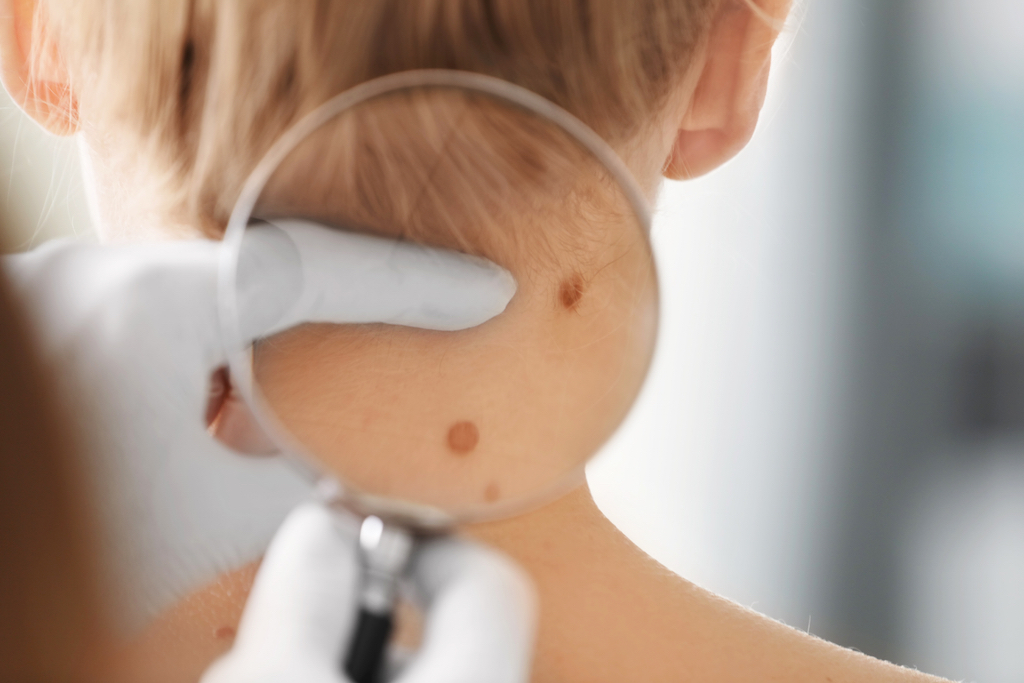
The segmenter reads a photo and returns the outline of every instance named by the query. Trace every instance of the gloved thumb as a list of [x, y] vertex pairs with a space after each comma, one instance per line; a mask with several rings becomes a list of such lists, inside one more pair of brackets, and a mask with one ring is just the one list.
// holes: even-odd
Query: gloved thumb
[[413, 586], [424, 606], [426, 617], [422, 646], [396, 683], [480, 683], [524, 683], [529, 680], [535, 629], [535, 597], [532, 585], [524, 573], [505, 556], [481, 545], [451, 537], [445, 537], [423, 543], [414, 556], [411, 569]]

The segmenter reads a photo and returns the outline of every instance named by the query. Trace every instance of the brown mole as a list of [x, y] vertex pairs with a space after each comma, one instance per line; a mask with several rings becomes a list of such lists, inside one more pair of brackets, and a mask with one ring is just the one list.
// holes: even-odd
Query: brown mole
[[473, 451], [479, 443], [479, 431], [477, 427], [473, 422], [467, 421], [460, 421], [452, 426], [449, 431], [447, 439], [449, 447], [453, 452], [459, 455], [465, 455]]
[[485, 501], [491, 503], [495, 502], [500, 499], [501, 493], [500, 488], [497, 482], [492, 482], [487, 485], [484, 494]]
[[585, 289], [585, 284], [582, 277], [577, 273], [575, 273], [561, 283], [559, 291], [559, 301], [564, 308], [568, 310], [576, 310], [583, 296]]
[[219, 640], [233, 640], [236, 635], [236, 630], [229, 626], [224, 626], [216, 630], [215, 634], [215, 638]]

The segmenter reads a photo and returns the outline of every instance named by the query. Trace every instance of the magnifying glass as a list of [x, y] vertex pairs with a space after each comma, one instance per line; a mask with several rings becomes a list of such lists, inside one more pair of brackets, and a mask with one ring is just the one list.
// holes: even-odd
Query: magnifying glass
[[[359, 623], [344, 666], [355, 683], [375, 681], [390, 632], [396, 586], [418, 536], [446, 532], [457, 525], [512, 516], [544, 504], [584, 482], [584, 466], [623, 421], [640, 390], [652, 359], [658, 323], [658, 283], [649, 237], [652, 212], [640, 187], [610, 146], [578, 119], [540, 96], [505, 81], [473, 73], [435, 70], [405, 72], [369, 81], [324, 103], [279, 139], [250, 176], [231, 215], [225, 237], [219, 287], [222, 332], [228, 349], [232, 382], [282, 454], [314, 479], [329, 483], [332, 501], [364, 517], [360, 540], [365, 569]], [[389, 239], [398, 256], [419, 245], [497, 264], [515, 278], [516, 290], [504, 311], [475, 327], [450, 331], [384, 323], [299, 325], [250, 344], [243, 343], [243, 320], [258, 313], [259, 299], [239, 297], [242, 247], [252, 225], [296, 222], [304, 228]], [[401, 277], [402, 257], [389, 261]]]

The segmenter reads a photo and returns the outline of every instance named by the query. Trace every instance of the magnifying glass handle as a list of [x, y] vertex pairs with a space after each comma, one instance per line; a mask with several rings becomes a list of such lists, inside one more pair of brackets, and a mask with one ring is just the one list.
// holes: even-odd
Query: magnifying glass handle
[[387, 648], [393, 628], [393, 615], [397, 594], [398, 582], [405, 570], [413, 549], [413, 537], [406, 529], [386, 524], [378, 517], [372, 516], [363, 519], [359, 539], [364, 571], [359, 603], [360, 609], [355, 630], [344, 665], [347, 676], [355, 683], [379, 683]]
[[360, 609], [354, 637], [345, 664], [345, 674], [355, 683], [379, 683], [388, 644], [393, 628], [393, 613], [376, 614], [365, 609]]

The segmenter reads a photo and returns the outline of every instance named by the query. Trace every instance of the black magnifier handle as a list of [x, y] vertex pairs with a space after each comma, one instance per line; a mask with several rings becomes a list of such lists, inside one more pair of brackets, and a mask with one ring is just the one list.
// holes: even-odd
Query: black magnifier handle
[[364, 608], [360, 610], [354, 635], [345, 664], [345, 673], [353, 683], [379, 683], [394, 622], [393, 613], [376, 614]]
[[364, 573], [359, 596], [359, 612], [354, 632], [344, 663], [344, 672], [353, 683], [380, 683], [388, 647], [394, 624], [394, 611], [399, 580], [406, 569], [413, 547], [413, 538], [407, 530], [386, 524], [376, 516], [364, 518], [360, 531], [359, 544]]

